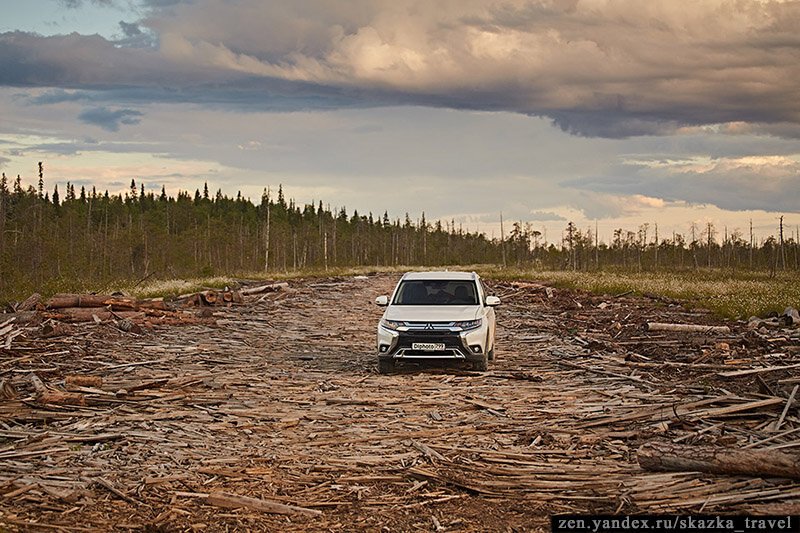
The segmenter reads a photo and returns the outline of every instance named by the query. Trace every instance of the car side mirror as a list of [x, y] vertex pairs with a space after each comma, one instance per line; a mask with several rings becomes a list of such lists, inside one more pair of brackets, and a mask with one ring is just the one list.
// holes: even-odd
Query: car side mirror
[[375, 304], [379, 306], [388, 306], [388, 296], [382, 295], [384, 296], [378, 296], [375, 300]]
[[485, 302], [487, 306], [491, 306], [492, 307], [497, 306], [501, 304], [501, 300], [496, 296], [487, 296]]

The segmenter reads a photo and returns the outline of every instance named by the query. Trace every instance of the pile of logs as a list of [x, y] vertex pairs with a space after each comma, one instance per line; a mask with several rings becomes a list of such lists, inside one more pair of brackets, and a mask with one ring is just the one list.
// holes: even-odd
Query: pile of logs
[[[195, 314], [188, 314], [178, 309], [176, 305], [161, 298], [139, 299], [133, 297], [118, 295], [57, 294], [44, 302], [42, 316], [45, 320], [50, 319], [60, 322], [76, 323], [81, 322], [97, 322], [116, 321], [120, 328], [126, 331], [135, 330], [134, 325], [139, 324], [151, 325], [157, 323], [175, 324], [196, 322]], [[60, 327], [49, 322], [54, 332], [43, 331], [43, 335], [58, 336]], [[47, 321], [42, 327], [47, 328]]]
[[[16, 306], [14, 316], [17, 324], [34, 324], [43, 323], [43, 334], [47, 337], [65, 335], [65, 327], [56, 322], [72, 323], [116, 321], [126, 332], [131, 330], [130, 324], [142, 324], [151, 323], [168, 324], [191, 323], [197, 321], [198, 315], [184, 311], [188, 308], [224, 307], [243, 303], [245, 297], [255, 296], [278, 291], [288, 292], [292, 290], [287, 282], [275, 283], [271, 282], [236, 290], [226, 287], [222, 290], [207, 288], [201, 291], [184, 294], [171, 299], [159, 298], [149, 298], [141, 299], [116, 293], [112, 295], [59, 293], [46, 300], [42, 300], [42, 296], [36, 293], [23, 302]], [[201, 318], [209, 316], [209, 311], [205, 311]]]
[[242, 292], [227, 289], [220, 291], [210, 289], [203, 291], [185, 294], [177, 297], [173, 302], [184, 307], [223, 306], [229, 306], [235, 303], [243, 303]]
[[97, 295], [65, 294], [61, 293], [54, 296], [44, 302], [44, 308], [43, 317], [65, 322], [99, 322], [116, 319], [121, 320], [143, 321], [147, 316], [164, 316], [169, 310], [167, 304], [163, 298], [144, 299], [118, 295]]

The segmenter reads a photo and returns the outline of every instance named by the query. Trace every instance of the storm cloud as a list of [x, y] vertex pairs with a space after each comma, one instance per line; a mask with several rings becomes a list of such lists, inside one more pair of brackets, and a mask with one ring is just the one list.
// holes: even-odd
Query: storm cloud
[[213, 93], [216, 86], [234, 104], [238, 87], [246, 92], [257, 86], [263, 101], [286, 93], [286, 87], [311, 87], [319, 99], [355, 93], [360, 100], [378, 105], [409, 104], [478, 110], [505, 111], [548, 117], [567, 133], [616, 138], [643, 135], [663, 135], [687, 127], [715, 124], [744, 123], [794, 137], [800, 124], [800, 101], [797, 97], [800, 6], [797, 2], [686, 0], [641, 3], [637, 0], [528, 0], [352, 1], [263, 2], [259, 0], [197, 0], [190, 2], [146, 2], [148, 13], [141, 21], [120, 23], [131, 46], [96, 36], [73, 35], [44, 37], [16, 32], [0, 35], [0, 82], [7, 85], [88, 88], [128, 87], [186, 89], [201, 85]]
[[84, 122], [96, 125], [108, 131], [115, 132], [119, 130], [121, 125], [132, 125], [139, 124], [143, 115], [140, 111], [129, 109], [120, 109], [114, 110], [103, 107], [91, 108], [81, 112], [78, 118]]
[[[51, 179], [125, 189], [132, 176], [145, 185], [192, 191], [208, 182], [212, 188], [259, 198], [265, 186], [282, 186], [286, 195], [299, 201], [320, 200], [352, 209], [452, 220], [500, 235], [499, 221], [528, 222], [557, 238], [567, 221], [603, 228], [636, 226], [646, 219], [676, 228], [701, 217], [721, 217], [732, 226], [752, 217], [764, 227], [772, 223], [775, 212], [800, 214], [800, 98], [796, 97], [800, 70], [800, 2], [771, 0], [443, 0], [435, 3], [418, 0], [40, 0], [13, 0], [0, 41], [0, 165], [15, 173], [29, 169], [35, 185], [37, 161], [47, 161]], [[42, 9], [60, 4], [59, 18], [32, 25], [20, 13], [34, 4]]]

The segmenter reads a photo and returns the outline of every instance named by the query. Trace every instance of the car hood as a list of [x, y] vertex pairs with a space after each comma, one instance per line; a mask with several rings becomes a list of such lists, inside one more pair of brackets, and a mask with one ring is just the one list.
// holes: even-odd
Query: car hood
[[389, 320], [415, 322], [447, 322], [473, 320], [479, 318], [481, 306], [477, 305], [467, 305], [463, 306], [455, 305], [425, 305], [421, 306], [390, 306], [386, 311], [385, 318]]

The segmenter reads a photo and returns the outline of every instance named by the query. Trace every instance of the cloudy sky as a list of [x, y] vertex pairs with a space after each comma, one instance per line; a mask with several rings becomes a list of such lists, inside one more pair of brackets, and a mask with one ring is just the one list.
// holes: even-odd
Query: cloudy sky
[[0, 170], [33, 185], [38, 161], [45, 161], [47, 187], [68, 181], [120, 192], [134, 179], [151, 189], [196, 190], [207, 181], [211, 189], [260, 199], [262, 188], [280, 185], [300, 203], [322, 200], [329, 205], [400, 216], [454, 219], [469, 228], [499, 234], [498, 218], [530, 222], [556, 242], [569, 219], [585, 228], [597, 226], [606, 240], [614, 228], [658, 223], [661, 233], [688, 232], [692, 222], [745, 231], [751, 218], [761, 236], [776, 232], [779, 215], [794, 229], [800, 222], [800, 2], [749, 0], [267, 0], [4, 0], [0, 6]]

